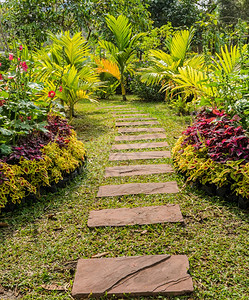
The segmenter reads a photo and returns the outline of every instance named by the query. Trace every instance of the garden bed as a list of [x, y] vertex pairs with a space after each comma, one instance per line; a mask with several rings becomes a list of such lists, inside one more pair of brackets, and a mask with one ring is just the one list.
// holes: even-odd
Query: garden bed
[[2, 158], [0, 162], [0, 173], [1, 177], [0, 192], [0, 209], [5, 207], [8, 209], [12, 208], [14, 204], [19, 203], [25, 199], [35, 199], [45, 192], [55, 192], [60, 187], [65, 186], [67, 182], [81, 172], [86, 160], [86, 152], [83, 143], [76, 138], [76, 134], [66, 120], [64, 120], [57, 116], [49, 116], [45, 132], [35, 132], [19, 140], [19, 144], [12, 148], [12, 153]]
[[236, 200], [241, 208], [249, 208], [249, 140], [244, 129], [238, 124], [239, 120], [237, 116], [231, 118], [223, 112], [216, 110], [204, 111], [199, 114], [191, 127], [190, 125], [179, 139], [172, 151], [174, 163], [177, 170], [186, 177], [187, 182], [192, 183], [201, 188], [211, 195], [217, 195], [222, 196], [229, 200]]

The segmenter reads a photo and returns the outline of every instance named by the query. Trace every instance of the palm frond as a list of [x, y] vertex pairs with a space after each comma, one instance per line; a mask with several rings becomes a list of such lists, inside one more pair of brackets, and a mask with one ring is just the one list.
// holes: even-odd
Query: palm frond
[[118, 66], [116, 63], [106, 59], [103, 59], [99, 60], [97, 59], [95, 60], [98, 66], [97, 70], [99, 73], [103, 73], [103, 72], [111, 74], [114, 78], [115, 77], [119, 82], [121, 77], [120, 72]]
[[220, 55], [216, 53], [216, 59], [213, 59], [214, 63], [214, 66], [216, 70], [222, 71], [227, 74], [231, 73], [236, 70], [237, 67], [238, 69], [240, 58], [241, 58], [241, 54], [245, 53], [246, 49], [247, 49], [247, 45], [244, 45], [241, 50], [237, 45], [231, 47], [231, 51], [228, 48], [226, 44], [224, 48], [222, 46], [221, 51], [221, 55]]

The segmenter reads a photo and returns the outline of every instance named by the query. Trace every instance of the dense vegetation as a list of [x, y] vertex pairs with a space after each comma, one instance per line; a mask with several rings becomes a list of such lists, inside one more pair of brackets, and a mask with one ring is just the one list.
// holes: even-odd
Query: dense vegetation
[[[192, 253], [193, 278], [197, 284], [195, 299], [217, 299], [217, 290], [224, 299], [247, 299], [248, 293], [246, 289], [248, 278], [239, 257], [242, 252], [246, 256], [248, 228], [243, 210], [249, 207], [249, 68], [248, 13], [249, 1], [229, 0], [192, 1], [186, 0], [148, 0], [64, 1], [6, 0], [0, 4], [0, 198], [1, 218], [13, 225], [18, 240], [11, 237], [11, 231], [3, 234], [8, 242], [4, 244], [3, 258], [5, 269], [3, 273], [3, 285], [8, 288], [20, 290], [28, 299], [30, 291], [36, 299], [69, 299], [68, 287], [62, 289], [67, 295], [59, 295], [56, 291], [39, 294], [45, 283], [57, 281], [64, 285], [72, 280], [71, 268], [58, 271], [60, 263], [83, 256], [91, 257], [97, 249], [113, 251], [112, 256], [145, 253], [141, 250], [145, 245], [149, 253], [164, 253], [164, 244], [170, 253]], [[132, 246], [127, 241], [127, 247], [119, 248], [116, 242], [119, 237], [118, 230], [110, 237], [112, 229], [101, 229], [94, 234], [86, 228], [85, 220], [90, 207], [117, 207], [131, 204], [134, 199], [121, 197], [119, 202], [96, 203], [94, 193], [101, 180], [107, 157], [100, 144], [108, 147], [113, 137], [113, 118], [95, 110], [98, 103], [122, 98], [118, 103], [130, 103], [158, 117], [169, 131], [169, 137], [176, 174], [165, 175], [176, 180], [183, 188], [177, 197], [182, 206], [191, 228], [187, 233], [174, 226], [166, 230], [163, 226], [145, 227], [145, 234], [151, 234], [148, 239], [141, 236]], [[27, 252], [27, 242], [22, 240], [23, 235], [33, 239], [39, 231], [43, 235], [34, 238], [39, 243], [32, 246], [31, 260], [37, 262], [26, 280], [29, 264], [21, 270], [20, 277], [8, 263], [15, 265], [18, 254]], [[56, 196], [41, 196], [45, 193], [55, 192], [82, 172], [88, 156], [90, 173], [75, 180], [66, 191], [58, 191], [64, 195], [62, 201]], [[136, 203], [158, 204], [173, 200], [172, 196], [164, 197], [136, 197]], [[237, 225], [231, 231], [238, 241], [237, 245], [230, 237], [225, 240], [220, 219], [229, 224], [235, 220]], [[79, 233], [74, 227], [82, 229], [83, 246], [74, 250]], [[125, 242], [138, 229], [121, 231]], [[236, 263], [227, 260], [227, 246], [236, 259]], [[216, 264], [214, 276], [205, 269], [206, 265]], [[191, 188], [205, 189], [212, 198], [206, 197]], [[212, 247], [217, 229], [218, 249]], [[202, 237], [198, 237], [198, 230], [203, 230], [207, 221], [207, 228]], [[162, 179], [162, 175], [155, 175], [150, 178], [156, 182]], [[168, 235], [177, 237], [175, 241], [164, 239]], [[65, 217], [54, 217], [58, 209]], [[57, 225], [50, 229], [48, 224], [55, 220]], [[56, 235], [63, 231], [67, 227], [61, 239]], [[59, 239], [58, 245], [48, 234]], [[183, 235], [187, 242], [180, 247]], [[42, 217], [47, 208], [51, 214]], [[41, 216], [43, 221], [41, 225], [36, 224]], [[84, 140], [84, 145], [77, 137], [76, 133]], [[222, 281], [221, 275], [226, 276], [226, 283]], [[76, 189], [77, 183], [80, 188], [80, 195]], [[183, 180], [193, 187], [183, 185]], [[29, 259], [25, 253], [22, 260]], [[44, 244], [43, 237], [49, 240]], [[105, 179], [107, 183], [113, 179]]]

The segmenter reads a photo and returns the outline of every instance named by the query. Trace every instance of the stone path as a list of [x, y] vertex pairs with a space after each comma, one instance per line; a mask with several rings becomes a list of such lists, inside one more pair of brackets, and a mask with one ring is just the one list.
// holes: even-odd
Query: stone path
[[132, 183], [116, 185], [110, 185], [100, 186], [97, 196], [98, 197], [119, 196], [125, 195], [144, 194], [148, 195], [151, 194], [172, 193], [177, 193], [179, 190], [176, 182], [172, 181], [174, 182], [152, 183]]
[[166, 142], [154, 142], [152, 143], [142, 143], [124, 144], [116, 144], [112, 146], [111, 150], [121, 150], [138, 149], [153, 148], [157, 148], [168, 147], [168, 143]]
[[171, 155], [170, 151], [150, 151], [148, 152], [136, 152], [118, 153], [111, 153], [109, 156], [109, 161], [117, 161], [131, 160], [150, 159], [169, 158], [171, 157]]
[[113, 226], [139, 225], [174, 222], [178, 222], [183, 223], [184, 221], [180, 209], [179, 205], [162, 205], [160, 206], [139, 207], [133, 208], [127, 208], [107, 209], [95, 211], [91, 211], [88, 220], [88, 227]]
[[[149, 115], [147, 114], [123, 114], [122, 117], [149, 117]], [[115, 112], [114, 115], [113, 113], [114, 117], [116, 116]], [[116, 115], [119, 116], [121, 115]]]
[[116, 127], [129, 126], [138, 126], [142, 125], [140, 126], [149, 125], [157, 125], [160, 123], [157, 121], [139, 121], [137, 122], [116, 122]]
[[119, 177], [126, 176], [147, 175], [156, 174], [166, 173], [170, 173], [174, 172], [174, 171], [171, 165], [165, 164], [152, 164], [148, 165], [137, 165], [121, 166], [107, 167], [105, 171], [105, 177], [112, 177], [121, 176]]
[[152, 134], [136, 135], [127, 135], [117, 136], [115, 137], [115, 141], [134, 141], [138, 140], [155, 139], [162, 139], [166, 138], [166, 135], [162, 133], [158, 133], [156, 134]]
[[129, 297], [136, 296], [151, 296], [160, 294], [166, 296], [181, 295], [193, 292], [193, 285], [191, 277], [187, 272], [189, 265], [187, 257], [184, 255], [149, 255], [147, 256], [121, 257], [113, 258], [89, 259], [80, 259], [78, 262], [72, 294], [75, 298], [80, 299], [83, 297], [99, 297], [106, 294], [110, 296], [115, 295], [118, 297], [122, 297], [124, 293], [129, 295]]
[[156, 118], [146, 117], [133, 117], [125, 118], [121, 117], [123, 118], [117, 118], [116, 121], [136, 121], [140, 120], [145, 121], [152, 120], [156, 120]]
[[165, 132], [165, 129], [163, 128], [147, 128], [149, 127], [145, 128], [131, 128], [119, 127], [118, 129], [118, 133], [129, 133], [146, 132]]
[[[160, 294], [164, 296], [183, 295], [193, 292], [193, 285], [191, 276], [188, 273], [189, 266], [188, 259], [185, 255], [148, 255], [143, 256], [90, 259], [81, 259], [78, 261], [72, 293], [73, 297], [79, 299], [86, 298], [90, 296], [94, 298], [106, 295], [111, 296], [122, 297], [124, 293], [132, 297], [143, 296], [156, 296]], [[173, 222], [184, 222], [179, 205], [165, 205], [144, 207], [126, 208], [106, 209], [95, 211], [91, 211], [88, 220], [88, 227], [111, 226], [123, 226], [138, 225]], [[112, 197], [126, 195], [142, 194], [177, 193], [179, 190], [176, 181], [168, 182], [157, 182], [138, 183], [134, 183], [100, 186], [97, 197]], [[165, 164], [117, 166], [106, 168], [105, 177], [130, 176], [146, 175], [164, 173], [173, 173], [173, 168], [169, 165]], [[170, 158], [170, 151], [150, 151], [144, 152], [110, 153], [109, 161]], [[154, 132], [164, 132], [164, 128], [125, 128], [125, 126], [156, 125], [158, 121], [125, 122], [128, 120], [137, 120], [133, 114], [134, 118], [125, 118], [122, 122], [115, 122], [119, 133]], [[167, 142], [148, 143], [120, 144], [113, 145], [112, 150], [119, 150], [164, 147], [168, 146]], [[145, 134], [139, 135], [116, 136], [115, 141], [131, 141], [143, 139], [149, 139], [166, 138], [166, 134]], [[132, 109], [128, 109], [123, 106], [128, 112], [129, 117]], [[122, 108], [122, 106], [110, 106], [110, 108]], [[119, 112], [124, 114], [124, 110]]]

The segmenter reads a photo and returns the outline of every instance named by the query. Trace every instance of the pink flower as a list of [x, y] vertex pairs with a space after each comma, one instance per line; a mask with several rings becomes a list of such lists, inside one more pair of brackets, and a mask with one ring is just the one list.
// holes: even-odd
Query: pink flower
[[0, 67], [2, 65], [1, 61], [0, 63]]
[[21, 44], [19, 47], [20, 52], [21, 51], [23, 50], [23, 46]]
[[31, 116], [29, 116], [28, 115], [27, 120], [31, 120]]
[[28, 67], [25, 61], [23, 62], [21, 62], [20, 65], [25, 73], [26, 72], [27, 72]]
[[49, 91], [48, 96], [50, 98], [54, 98], [54, 97], [56, 93], [53, 91]]
[[18, 56], [18, 61], [20, 61], [20, 58]]
[[15, 77], [12, 76], [8, 76], [8, 79], [13, 79]]
[[0, 101], [0, 106], [3, 106], [6, 101], [3, 99], [1, 100]]
[[59, 88], [59, 92], [62, 92], [63, 89], [61, 85]]
[[13, 54], [9, 54], [9, 60], [13, 60], [14, 57]]

